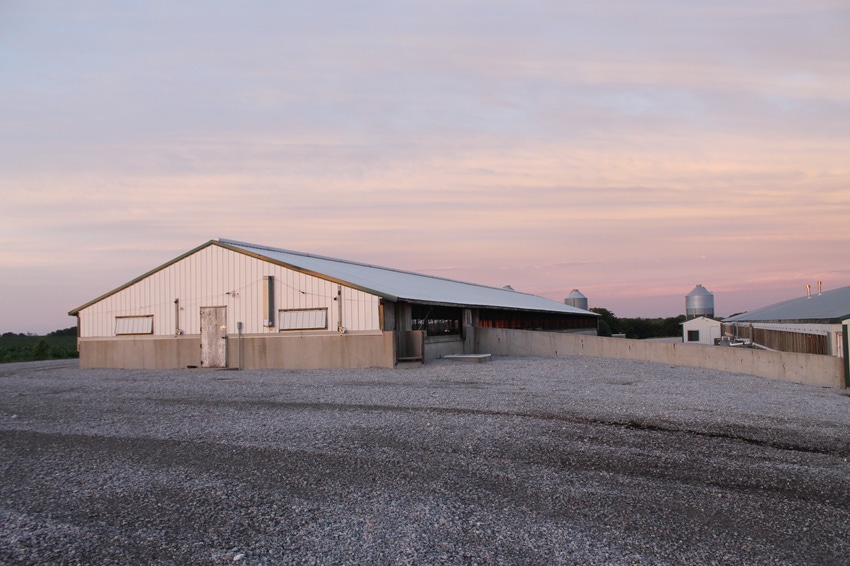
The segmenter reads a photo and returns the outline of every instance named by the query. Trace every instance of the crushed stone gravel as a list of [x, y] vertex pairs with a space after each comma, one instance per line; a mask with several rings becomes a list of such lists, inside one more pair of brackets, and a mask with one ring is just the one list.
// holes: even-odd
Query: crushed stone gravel
[[636, 361], [567, 356], [555, 358], [495, 358], [485, 365], [438, 360], [418, 368], [349, 370], [130, 370], [80, 369], [75, 361], [0, 364], [0, 564], [850, 564], [850, 397], [846, 391], [785, 383], [744, 375]]

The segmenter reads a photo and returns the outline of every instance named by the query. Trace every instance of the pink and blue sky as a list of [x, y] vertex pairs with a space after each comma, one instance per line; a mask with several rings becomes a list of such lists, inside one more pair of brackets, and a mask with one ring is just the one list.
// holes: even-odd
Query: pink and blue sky
[[621, 317], [683, 315], [685, 297], [698, 282], [715, 294], [716, 314], [727, 315], [805, 294], [805, 285], [823, 281], [824, 290], [850, 285], [850, 7], [846, 0], [661, 1], [346, 1], [146, 2], [10, 0], [0, 3], [0, 331], [43, 333], [75, 324], [66, 312], [208, 240], [225, 237], [525, 291], [561, 301], [575, 288]]

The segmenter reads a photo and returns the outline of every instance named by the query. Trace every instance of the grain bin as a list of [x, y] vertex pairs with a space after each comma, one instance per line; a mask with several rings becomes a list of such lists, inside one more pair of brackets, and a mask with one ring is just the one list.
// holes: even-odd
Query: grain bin
[[585, 310], [588, 310], [588, 300], [586, 296], [581, 293], [578, 289], [573, 289], [569, 295], [564, 301], [565, 304], [571, 306]]
[[699, 283], [686, 297], [686, 319], [690, 320], [697, 317], [704, 316], [709, 318], [714, 317], [714, 296]]

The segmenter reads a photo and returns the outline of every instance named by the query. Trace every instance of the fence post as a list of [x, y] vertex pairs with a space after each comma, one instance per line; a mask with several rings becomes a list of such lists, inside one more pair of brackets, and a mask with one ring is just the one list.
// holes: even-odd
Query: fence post
[[848, 324], [842, 324], [842, 332], [844, 367], [844, 385], [845, 389], [850, 388], [850, 337], [848, 337]]

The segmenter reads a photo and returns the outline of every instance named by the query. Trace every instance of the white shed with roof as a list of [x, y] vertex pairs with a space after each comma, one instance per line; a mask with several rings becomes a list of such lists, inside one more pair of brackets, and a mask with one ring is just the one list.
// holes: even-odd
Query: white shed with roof
[[721, 335], [721, 321], [709, 317], [703, 316], [699, 316], [685, 321], [682, 325], [683, 329], [683, 342], [690, 344], [714, 345], [716, 340], [720, 339]]

